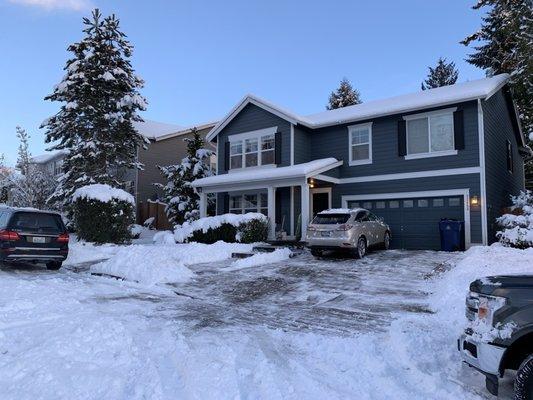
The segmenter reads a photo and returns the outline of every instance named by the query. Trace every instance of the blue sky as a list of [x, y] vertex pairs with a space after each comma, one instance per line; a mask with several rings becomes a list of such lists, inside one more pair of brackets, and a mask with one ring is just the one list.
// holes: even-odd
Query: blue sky
[[122, 27], [135, 47], [133, 66], [147, 84], [142, 92], [150, 104], [143, 116], [149, 119], [182, 125], [199, 124], [223, 117], [245, 93], [252, 93], [299, 113], [305, 114], [323, 111], [331, 90], [336, 88], [341, 78], [346, 76], [361, 93], [363, 102], [418, 90], [429, 65], [433, 65], [440, 55], [455, 61], [460, 71], [459, 81], [481, 78], [485, 73], [463, 61], [470, 51], [458, 42], [479, 27], [481, 12], [470, 9], [475, 0], [384, 0], [380, 1], [248, 0], [223, 1], [173, 0], [128, 1], [122, 0], [0, 0], [0, 116], [0, 153], [5, 153], [9, 163], [15, 162], [17, 145], [14, 126], [21, 125], [31, 134], [31, 152], [38, 155], [46, 148], [43, 131], [38, 128], [42, 120], [56, 112], [59, 105], [42, 100], [63, 75], [62, 69], [68, 56], [67, 45], [81, 38], [82, 17], [89, 14], [92, 7], [98, 6], [104, 14], [115, 13], [121, 19]]

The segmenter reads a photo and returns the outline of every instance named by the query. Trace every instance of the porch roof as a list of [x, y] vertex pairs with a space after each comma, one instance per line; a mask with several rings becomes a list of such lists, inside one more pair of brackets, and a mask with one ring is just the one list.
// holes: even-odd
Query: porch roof
[[202, 188], [223, 187], [231, 191], [233, 186], [240, 186], [243, 184], [250, 184], [265, 183], [265, 187], [270, 186], [276, 181], [279, 185], [283, 182], [292, 182], [296, 180], [304, 180], [340, 166], [344, 162], [333, 158], [324, 158], [296, 165], [274, 168], [252, 168], [252, 169], [212, 176], [196, 180], [192, 182], [192, 186], [196, 188]]

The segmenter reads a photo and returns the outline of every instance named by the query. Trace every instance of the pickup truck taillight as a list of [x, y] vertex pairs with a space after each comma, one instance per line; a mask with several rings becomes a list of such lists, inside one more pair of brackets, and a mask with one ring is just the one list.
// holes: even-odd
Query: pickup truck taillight
[[6, 230], [0, 230], [0, 241], [17, 241], [21, 238], [20, 237], [17, 232]]
[[69, 235], [66, 233], [64, 233], [57, 237], [57, 242], [62, 243], [68, 243], [69, 241]]

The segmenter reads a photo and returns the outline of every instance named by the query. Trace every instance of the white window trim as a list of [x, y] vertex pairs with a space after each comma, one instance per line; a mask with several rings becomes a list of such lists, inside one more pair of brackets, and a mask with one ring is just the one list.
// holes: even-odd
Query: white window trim
[[[407, 122], [411, 120], [421, 119], [426, 118], [428, 125], [428, 152], [420, 153], [406, 154], [403, 159], [408, 160], [444, 156], [458, 155], [458, 150], [455, 149], [455, 135], [453, 119], [453, 113], [457, 111], [457, 107], [453, 107], [424, 113], [414, 114], [403, 116], [403, 118], [406, 122], [406, 151], [409, 152], [409, 141], [408, 126]], [[452, 141], [453, 149], [441, 151], [431, 151], [431, 127], [430, 118], [436, 116], [449, 115], [450, 113], [452, 117]]]
[[[367, 123], [348, 126], [349, 150], [349, 165], [352, 166], [361, 165], [372, 164], [372, 122]], [[364, 160], [353, 160], [352, 157], [353, 153], [351, 148], [355, 145], [352, 142], [352, 130], [359, 129], [361, 128], [368, 128], [369, 132], [369, 139], [368, 143], [369, 147], [369, 158]]]
[[[276, 127], [272, 127], [228, 136], [228, 140], [230, 144], [230, 159], [229, 166], [230, 164], [229, 172], [241, 171], [245, 168], [247, 170], [268, 167], [266, 168], [276, 167], [275, 160], [275, 135], [278, 131], [277, 125]], [[274, 148], [271, 150], [274, 151], [274, 163], [262, 165], [262, 155], [263, 151], [261, 149], [262, 144], [261, 141], [264, 136], [274, 136]], [[246, 146], [245, 141], [249, 139], [258, 139], [257, 156], [258, 165], [256, 166], [246, 167], [246, 154], [252, 154], [257, 152], [246, 152]], [[242, 163], [240, 168], [231, 168], [231, 145], [241, 141], [242, 151], [241, 155], [242, 159]]]
[[246, 209], [247, 210], [252, 209], [248, 207], [245, 207], [245, 203], [244, 196], [249, 196], [253, 195], [257, 196], [257, 204], [256, 211], [254, 212], [260, 213], [262, 208], [263, 209], [267, 209], [268, 211], [268, 199], [266, 206], [262, 206], [261, 195], [265, 193], [264, 192], [260, 192], [256, 193], [247, 193], [236, 195], [230, 195], [230, 200], [231, 202], [231, 197], [240, 197], [241, 199], [241, 207], [239, 208], [235, 208], [229, 207], [228, 209], [229, 213], [235, 213], [234, 210], [239, 210], [240, 214], [244, 214]]

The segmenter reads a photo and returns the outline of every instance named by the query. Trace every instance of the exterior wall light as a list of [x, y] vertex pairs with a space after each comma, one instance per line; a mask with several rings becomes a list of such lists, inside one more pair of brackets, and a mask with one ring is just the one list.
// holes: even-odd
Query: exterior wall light
[[479, 197], [477, 196], [472, 196], [471, 199], [471, 205], [474, 206], [478, 206], [479, 204]]

